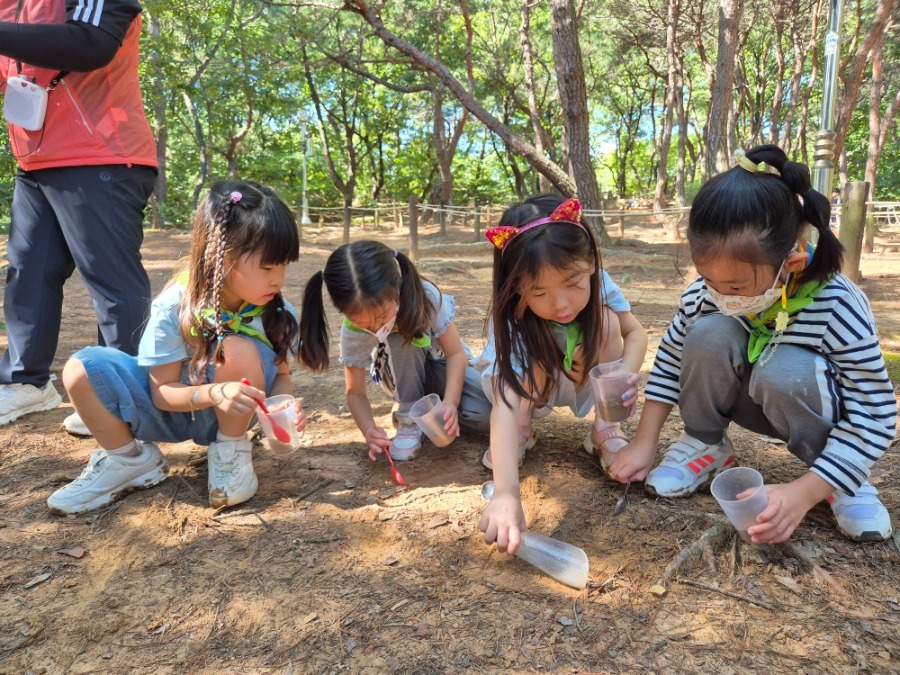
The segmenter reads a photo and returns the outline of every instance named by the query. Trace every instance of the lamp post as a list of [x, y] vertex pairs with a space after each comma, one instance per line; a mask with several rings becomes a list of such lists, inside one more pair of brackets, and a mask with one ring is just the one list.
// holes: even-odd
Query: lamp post
[[301, 109], [298, 114], [298, 119], [301, 125], [302, 159], [302, 206], [301, 225], [311, 225], [311, 220], [309, 214], [309, 209], [307, 191], [307, 157], [309, 150], [309, 140], [307, 136], [307, 124], [309, 121], [309, 115]]

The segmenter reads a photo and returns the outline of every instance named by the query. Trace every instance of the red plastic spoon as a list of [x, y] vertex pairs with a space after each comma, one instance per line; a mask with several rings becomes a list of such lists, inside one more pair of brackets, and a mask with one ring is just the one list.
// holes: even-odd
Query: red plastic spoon
[[[282, 443], [289, 444], [291, 443], [291, 438], [289, 434], [271, 415], [262, 400], [258, 399], [254, 399], [257, 403], [261, 410], [269, 419], [274, 434], [277, 440]], [[244, 385], [252, 386], [247, 378], [243, 378], [241, 381]]]
[[388, 449], [383, 449], [383, 453], [390, 465], [393, 478], [398, 485], [405, 486], [407, 485], [402, 476], [397, 469], [395, 465], [394, 461], [389, 453]]

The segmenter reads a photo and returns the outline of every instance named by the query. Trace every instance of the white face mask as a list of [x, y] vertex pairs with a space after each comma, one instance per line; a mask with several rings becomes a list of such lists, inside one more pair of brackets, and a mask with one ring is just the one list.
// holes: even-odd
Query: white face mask
[[707, 285], [707, 290], [711, 300], [724, 315], [731, 316], [749, 316], [758, 314], [768, 308], [781, 297], [781, 287], [777, 286], [784, 266], [783, 261], [776, 275], [771, 288], [761, 295], [752, 296], [726, 295], [722, 294]]
[[399, 310], [399, 306], [398, 305], [391, 319], [380, 328], [372, 333], [380, 343], [385, 343], [388, 337], [394, 328]]

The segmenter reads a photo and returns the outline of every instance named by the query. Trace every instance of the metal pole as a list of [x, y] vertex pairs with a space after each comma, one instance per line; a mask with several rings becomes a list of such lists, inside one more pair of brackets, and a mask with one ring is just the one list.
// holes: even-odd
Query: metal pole
[[842, 23], [842, 0], [831, 0], [828, 30], [825, 41], [825, 64], [820, 129], [816, 135], [813, 171], [813, 187], [819, 192], [830, 199], [833, 181], [835, 133], [833, 128], [837, 80], [840, 52], [839, 46]]
[[299, 118], [301, 125], [302, 159], [302, 206], [301, 225], [310, 225], [312, 222], [309, 215], [309, 210], [307, 190], [307, 156], [310, 150], [309, 139], [307, 135], [307, 123], [309, 118], [305, 111], [301, 111]]

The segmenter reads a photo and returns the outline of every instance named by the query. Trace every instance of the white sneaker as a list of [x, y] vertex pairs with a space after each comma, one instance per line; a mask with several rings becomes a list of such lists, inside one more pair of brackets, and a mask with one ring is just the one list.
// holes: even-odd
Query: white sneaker
[[421, 448], [423, 433], [416, 423], [412, 420], [408, 413], [396, 413], [395, 420], [397, 431], [388, 450], [395, 461], [405, 461], [414, 459]]
[[88, 464], [76, 480], [57, 490], [48, 498], [47, 504], [51, 512], [62, 515], [83, 513], [105, 506], [118, 500], [134, 490], [152, 487], [166, 479], [169, 468], [168, 463], [155, 444], [136, 441], [141, 453], [134, 457], [108, 453], [105, 449], [93, 451]]
[[645, 491], [655, 496], [672, 498], [688, 496], [711, 482], [718, 472], [735, 465], [734, 449], [729, 438], [725, 435], [720, 443], [709, 445], [683, 432], [679, 439], [668, 448], [664, 457], [658, 466], [649, 472], [645, 480]]
[[889, 514], [879, 498], [877, 489], [866, 481], [856, 492], [855, 496], [850, 496], [840, 491], [835, 491], [827, 499], [836, 518], [839, 531], [845, 536], [852, 540], [862, 542], [871, 542], [884, 541], [890, 537], [893, 530]]
[[0, 425], [6, 425], [24, 415], [31, 413], [50, 410], [55, 408], [62, 402], [62, 398], [53, 385], [52, 381], [48, 381], [44, 386], [39, 388], [29, 384], [14, 383], [10, 384], [0, 384]]
[[63, 422], [63, 427], [65, 431], [72, 435], [82, 437], [91, 437], [92, 433], [82, 420], [77, 412], [75, 412], [66, 417]]
[[[522, 466], [525, 454], [536, 445], [537, 437], [530, 425], [527, 427], [520, 427], [519, 432], [519, 455], [518, 466]], [[484, 454], [482, 458], [482, 464], [490, 470], [493, 470], [491, 449], [489, 448]]]
[[208, 449], [208, 485], [210, 507], [217, 508], [235, 505], [247, 501], [257, 493], [258, 483], [252, 464], [252, 444], [247, 438], [236, 441], [218, 441], [211, 443]]

